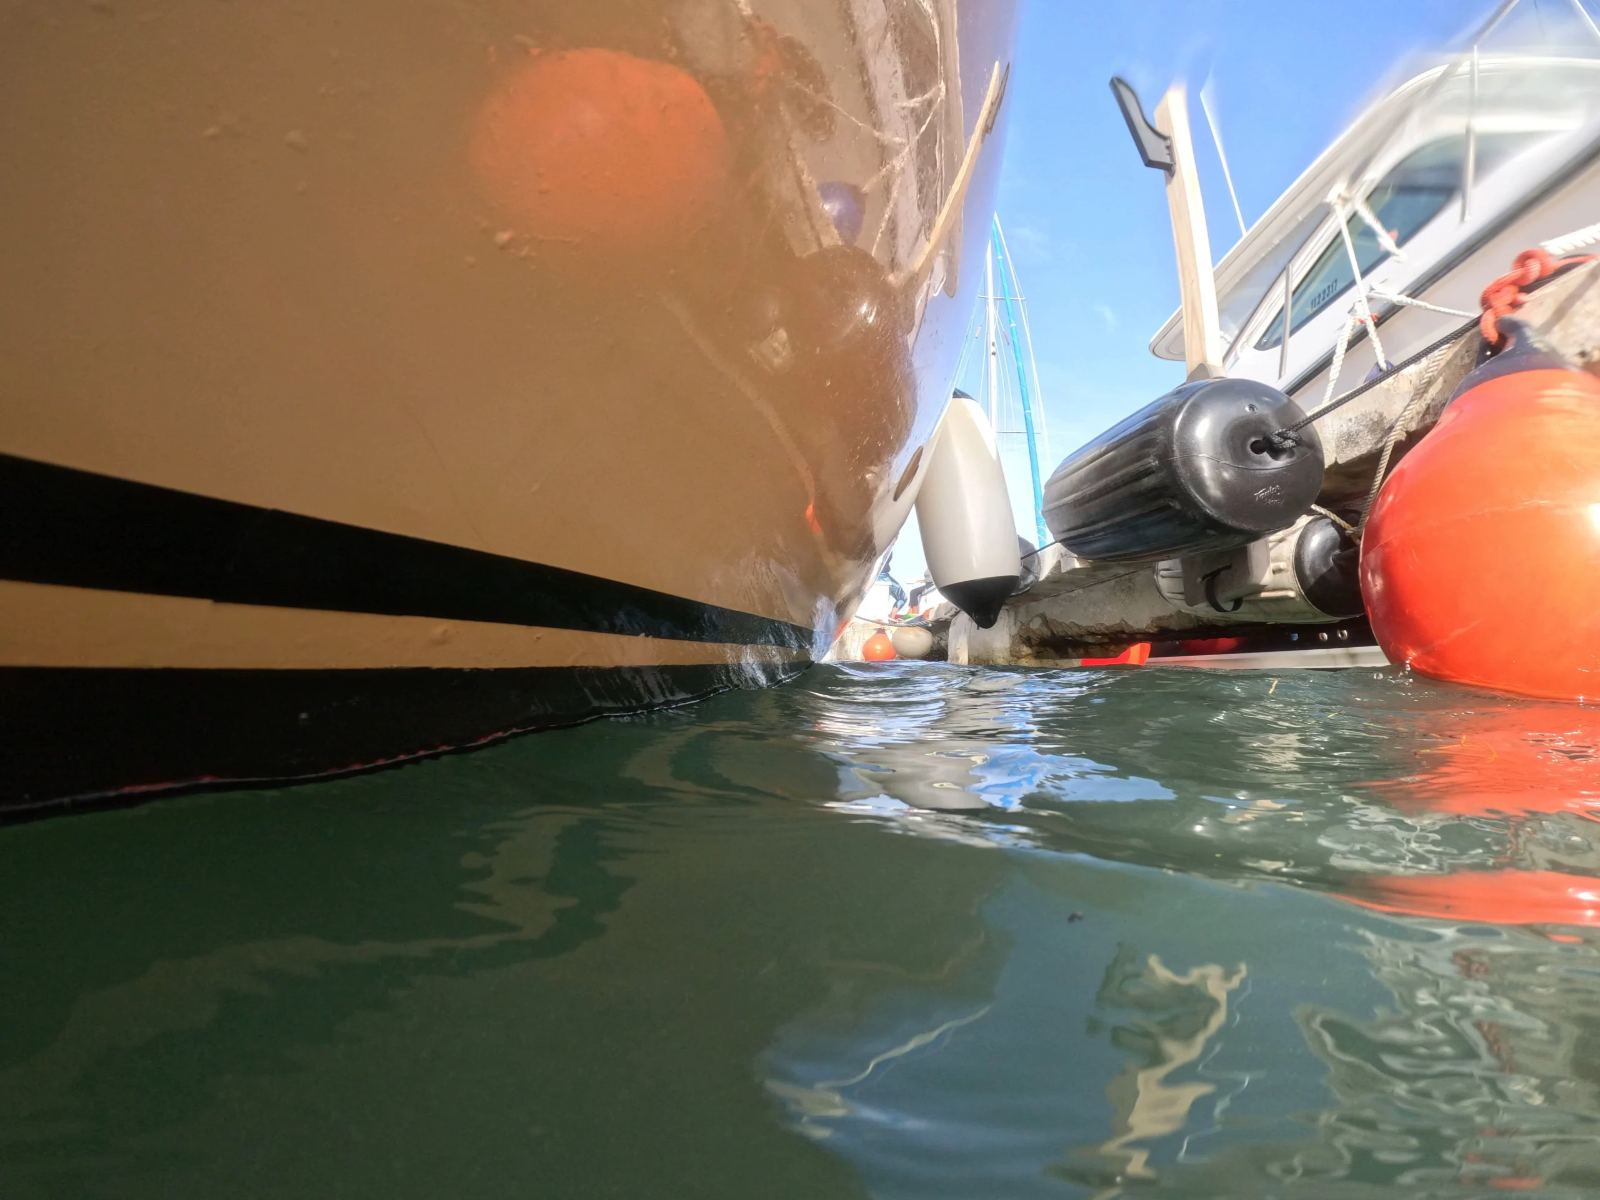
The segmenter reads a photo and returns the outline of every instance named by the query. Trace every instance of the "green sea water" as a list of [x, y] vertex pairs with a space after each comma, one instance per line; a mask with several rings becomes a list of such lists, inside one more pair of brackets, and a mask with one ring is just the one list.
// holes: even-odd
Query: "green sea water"
[[0, 830], [0, 1197], [729, 1197], [1359, 1197], [1600, 1195], [1600, 835], [1600, 713], [1442, 686], [1394, 672], [1011, 671], [900, 664], [816, 667], [785, 688], [727, 694], [682, 710], [592, 724], [351, 779], [295, 788], [198, 795]]

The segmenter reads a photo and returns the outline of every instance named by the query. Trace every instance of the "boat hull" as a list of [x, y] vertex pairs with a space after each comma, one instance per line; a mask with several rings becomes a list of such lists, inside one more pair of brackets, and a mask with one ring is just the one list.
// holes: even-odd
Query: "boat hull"
[[782, 683], [803, 669], [792, 663], [631, 667], [433, 668], [254, 670], [161, 668], [0, 668], [0, 716], [7, 730], [7, 816], [21, 819], [86, 807], [136, 803], [155, 793], [185, 788], [307, 780], [368, 770], [444, 752], [476, 747], [519, 734], [692, 702], [724, 690]]
[[853, 1], [840, 7], [587, 1], [547, 5], [536, 19], [490, 2], [445, 12], [351, 0], [297, 15], [179, 3], [148, 23], [109, 8], [21, 8], [0, 54], [0, 140], [11, 161], [0, 190], [0, 704], [7, 729], [0, 811], [36, 811], [201, 784], [313, 777], [790, 677], [824, 652], [855, 607], [916, 496], [923, 447], [942, 413], [971, 305], [997, 178], [1013, 18], [1009, 4]]

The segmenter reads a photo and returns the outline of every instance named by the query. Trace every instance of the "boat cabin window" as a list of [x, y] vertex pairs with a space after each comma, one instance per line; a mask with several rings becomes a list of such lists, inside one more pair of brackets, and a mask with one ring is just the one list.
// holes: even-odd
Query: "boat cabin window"
[[[1368, 205], [1398, 246], [1403, 246], [1460, 193], [1467, 138], [1463, 134], [1430, 142], [1403, 159], [1367, 196]], [[1343, 239], [1335, 236], [1294, 289], [1291, 300], [1291, 334], [1299, 330], [1352, 288], [1354, 280]], [[1476, 138], [1476, 175], [1485, 175], [1535, 135], [1525, 132], [1479, 133]], [[1363, 278], [1389, 256], [1379, 245], [1375, 233], [1359, 215], [1352, 215], [1347, 225]], [[1264, 330], [1255, 348], [1264, 351], [1280, 346], [1284, 332], [1281, 306]]]

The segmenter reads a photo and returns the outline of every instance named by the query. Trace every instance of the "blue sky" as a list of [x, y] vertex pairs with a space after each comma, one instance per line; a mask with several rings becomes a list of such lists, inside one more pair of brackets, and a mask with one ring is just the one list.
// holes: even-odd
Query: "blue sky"
[[[1107, 85], [1113, 73], [1132, 81], [1150, 110], [1175, 78], [1187, 80], [1213, 253], [1220, 260], [1239, 232], [1197, 95], [1206, 78], [1245, 220], [1253, 222], [1387, 82], [1418, 55], [1455, 47], [1493, 11], [1492, 0], [1393, 0], [1380, 4], [1326, 4], [1305, 0], [1024, 0], [1011, 87], [1008, 139], [998, 206], [1030, 315], [1053, 454], [1043, 473], [1088, 438], [1182, 381], [1182, 366], [1150, 356], [1147, 342], [1179, 302], [1162, 176], [1142, 166]], [[897, 545], [892, 570], [904, 581], [925, 571], [914, 520]], [[1523, 0], [1528, 19], [1570, 14], [1569, 0]], [[1028, 488], [1025, 472], [1012, 480], [1013, 490]]]

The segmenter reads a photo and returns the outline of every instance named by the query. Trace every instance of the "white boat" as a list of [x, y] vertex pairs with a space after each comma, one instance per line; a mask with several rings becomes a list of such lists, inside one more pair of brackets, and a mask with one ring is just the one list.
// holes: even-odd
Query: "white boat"
[[1322, 418], [1368, 381], [1414, 363], [1478, 329], [1481, 293], [1525, 250], [1594, 241], [1600, 212], [1600, 30], [1577, 2], [1554, 39], [1529, 47], [1524, 34], [1542, 28], [1543, 13], [1503, 0], [1461, 51], [1414, 72], [1374, 100], [1213, 267], [1182, 85], [1166, 93], [1152, 125], [1129, 85], [1111, 81], [1143, 162], [1166, 172], [1183, 303], [1151, 341], [1154, 354], [1186, 363], [1188, 381], [1067, 457], [1046, 485], [1044, 511], [1052, 532], [1070, 552], [1056, 569], [1086, 582], [1055, 589], [1075, 596], [1129, 574], [1118, 565], [1149, 563], [1154, 587], [1140, 589], [1137, 616], [1103, 605], [1079, 627], [1159, 636], [1165, 615], [1181, 638], [1231, 626], [1265, 641], [1239, 652], [1280, 654], [1284, 627], [1334, 625], [1353, 643], [1370, 642], [1357, 573], [1359, 528], [1377, 477], [1402, 454], [1402, 411], [1351, 409], [1340, 417], [1338, 459], [1324, 457]]
[[[1600, 37], [1576, 22], [1570, 31], [1583, 40], [1535, 51], [1488, 53], [1500, 24], [1517, 5], [1504, 3], [1467, 49], [1408, 78], [1368, 107], [1262, 216], [1215, 267], [1215, 285], [1225, 373], [1269, 383], [1312, 408], [1327, 389], [1327, 374], [1355, 301], [1356, 281], [1341, 225], [1348, 233], [1388, 362], [1398, 363], [1462, 324], [1461, 313], [1476, 314], [1482, 287], [1509, 267], [1517, 252], [1600, 220]], [[1377, 364], [1365, 326], [1356, 329], [1333, 392], [1336, 396], [1363, 382]], [[1184, 361], [1184, 319], [1180, 310], [1153, 337], [1150, 350], [1160, 357]], [[1361, 208], [1375, 217], [1400, 253], [1385, 247]], [[1432, 309], [1385, 299], [1396, 294], [1432, 305]]]

